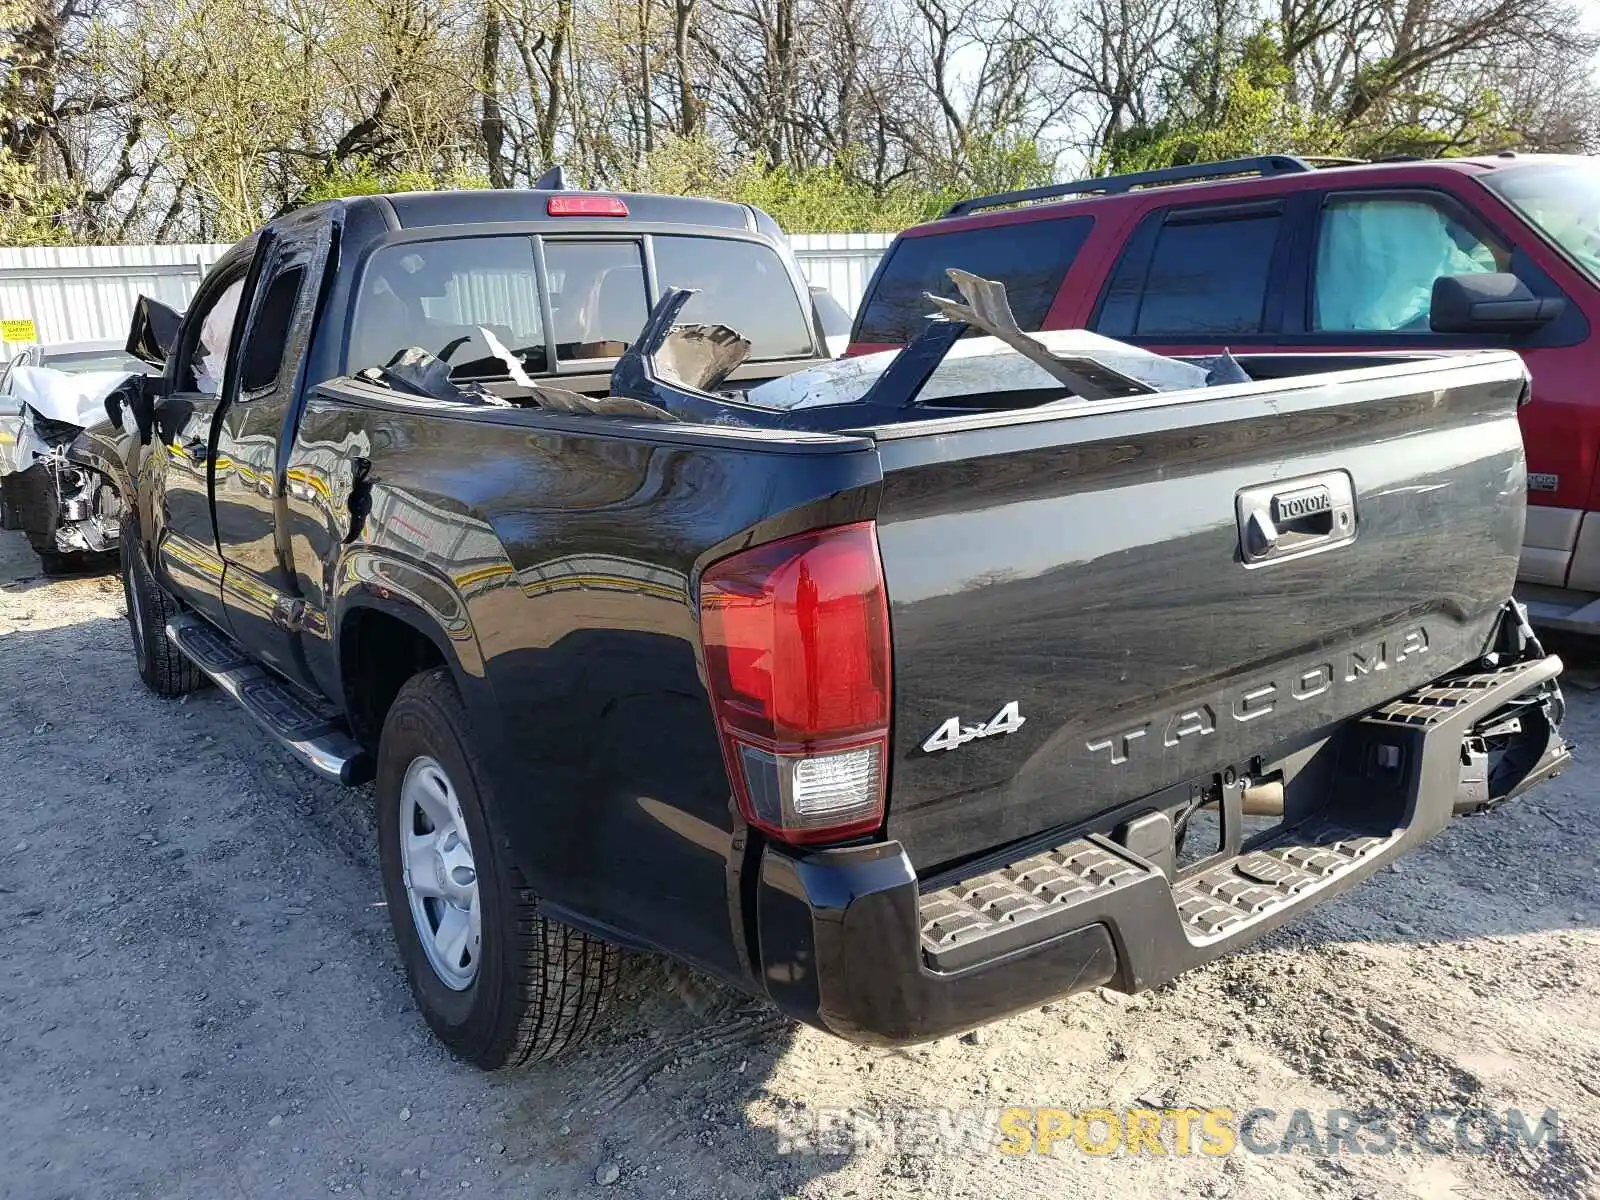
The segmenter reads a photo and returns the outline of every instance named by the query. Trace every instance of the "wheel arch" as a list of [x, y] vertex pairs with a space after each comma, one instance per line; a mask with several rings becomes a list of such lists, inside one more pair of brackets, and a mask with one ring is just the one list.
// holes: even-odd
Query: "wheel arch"
[[421, 671], [446, 666], [481, 732], [498, 734], [498, 719], [488, 687], [481, 650], [463, 598], [446, 579], [411, 562], [363, 549], [347, 558], [339, 575], [348, 583], [337, 595], [331, 623], [338, 683], [337, 700], [345, 712], [355, 736], [375, 752], [385, 716], [404, 682]]

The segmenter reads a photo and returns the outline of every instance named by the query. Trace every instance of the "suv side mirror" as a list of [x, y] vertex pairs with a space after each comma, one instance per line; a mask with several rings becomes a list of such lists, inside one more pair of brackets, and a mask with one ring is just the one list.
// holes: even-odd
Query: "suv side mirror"
[[1516, 275], [1505, 273], [1474, 273], [1439, 277], [1433, 283], [1430, 310], [1430, 326], [1433, 332], [1464, 334], [1514, 334], [1532, 332], [1557, 318], [1564, 310], [1566, 301], [1560, 297], [1536, 297]]
[[163, 369], [177, 339], [181, 316], [176, 310], [146, 295], [140, 295], [137, 300], [125, 348], [130, 355], [158, 369]]

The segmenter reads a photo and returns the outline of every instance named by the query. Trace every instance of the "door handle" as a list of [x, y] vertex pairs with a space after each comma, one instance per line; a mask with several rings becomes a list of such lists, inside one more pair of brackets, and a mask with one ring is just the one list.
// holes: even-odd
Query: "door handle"
[[1357, 528], [1354, 491], [1351, 477], [1344, 471], [1333, 472], [1241, 490], [1236, 499], [1240, 558], [1245, 566], [1254, 566], [1338, 547], [1355, 539]]

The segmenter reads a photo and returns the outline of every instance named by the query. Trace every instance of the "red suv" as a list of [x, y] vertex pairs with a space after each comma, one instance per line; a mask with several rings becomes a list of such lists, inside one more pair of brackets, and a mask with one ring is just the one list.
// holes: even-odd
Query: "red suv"
[[[1172, 354], [1210, 353], [1224, 347], [1253, 356], [1351, 355], [1377, 362], [1385, 355], [1509, 346], [1524, 355], [1533, 377], [1533, 399], [1522, 411], [1530, 493], [1519, 592], [1544, 625], [1600, 632], [1600, 351], [1593, 330], [1600, 325], [1600, 163], [1591, 158], [1505, 154], [1486, 158], [1368, 163], [1277, 155], [1094, 179], [962, 201], [938, 220], [902, 232], [882, 258], [857, 315], [848, 354], [893, 348], [914, 337], [929, 312], [925, 290], [954, 295], [943, 272], [955, 266], [1004, 282], [1023, 329], [1082, 328]], [[1280, 358], [1251, 358], [1251, 373], [1262, 378]]]

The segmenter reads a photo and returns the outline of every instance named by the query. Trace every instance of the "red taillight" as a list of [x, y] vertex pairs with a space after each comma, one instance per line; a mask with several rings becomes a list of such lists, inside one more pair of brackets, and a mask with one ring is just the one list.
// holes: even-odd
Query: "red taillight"
[[547, 200], [547, 214], [551, 216], [610, 216], [625, 217], [629, 215], [628, 208], [623, 200], [615, 196], [591, 195], [556, 195]]
[[751, 824], [794, 842], [829, 840], [870, 831], [882, 823], [890, 706], [890, 646], [885, 589], [874, 524], [867, 522], [800, 535], [744, 551], [710, 566], [701, 579], [699, 605], [708, 682], [730, 776], [743, 813]]

